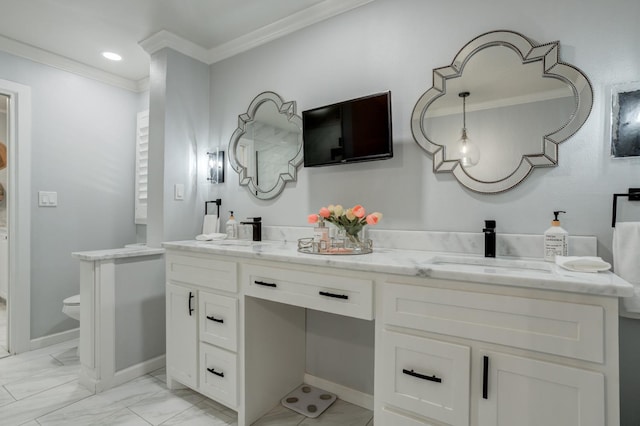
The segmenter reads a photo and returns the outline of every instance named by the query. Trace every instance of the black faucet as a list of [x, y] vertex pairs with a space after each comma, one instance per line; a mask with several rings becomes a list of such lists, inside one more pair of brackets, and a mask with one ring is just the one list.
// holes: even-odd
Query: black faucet
[[248, 218], [246, 219], [251, 219], [251, 221], [247, 221], [241, 222], [241, 224], [246, 225], [251, 225], [253, 229], [253, 241], [261, 241], [261, 217], [251, 217], [253, 218]]
[[485, 220], [485, 228], [483, 229], [485, 242], [485, 250], [484, 257], [496, 258], [496, 235], [495, 231], [496, 225], [496, 220]]

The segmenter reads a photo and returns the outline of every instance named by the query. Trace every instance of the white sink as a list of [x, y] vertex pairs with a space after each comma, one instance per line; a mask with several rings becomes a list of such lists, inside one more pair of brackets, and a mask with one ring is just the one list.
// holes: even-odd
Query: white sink
[[454, 266], [466, 271], [473, 271], [492, 272], [491, 269], [498, 271], [528, 272], [545, 273], [549, 274], [553, 272], [553, 266], [542, 261], [492, 258], [456, 256], [436, 256], [427, 263], [435, 265]]

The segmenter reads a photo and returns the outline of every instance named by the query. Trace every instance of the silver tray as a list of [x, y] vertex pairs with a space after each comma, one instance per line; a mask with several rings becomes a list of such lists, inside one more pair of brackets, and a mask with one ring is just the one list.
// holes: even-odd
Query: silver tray
[[332, 239], [329, 248], [325, 251], [321, 252], [313, 250], [313, 238], [302, 238], [298, 240], [298, 252], [302, 253], [318, 255], [356, 255], [369, 254], [373, 252], [372, 243], [371, 239], [364, 240], [360, 247], [345, 246], [345, 242]]

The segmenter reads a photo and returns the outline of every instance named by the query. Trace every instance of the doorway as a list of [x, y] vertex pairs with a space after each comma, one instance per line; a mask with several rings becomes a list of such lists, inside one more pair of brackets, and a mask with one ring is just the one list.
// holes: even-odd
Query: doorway
[[8, 140], [9, 116], [8, 111], [9, 97], [0, 93], [0, 358], [4, 357], [9, 355], [8, 316], [7, 306], [8, 304], [8, 290], [9, 278], [7, 216], [7, 204], [6, 189], [8, 186], [8, 169], [9, 169], [7, 148]]
[[[0, 115], [0, 139], [6, 147], [5, 161], [6, 165], [0, 172], [0, 180], [4, 175], [3, 188], [3, 199], [0, 203], [4, 206], [4, 212], [0, 207], [0, 230], [4, 228], [7, 240], [0, 240], [0, 243], [6, 243], [7, 251], [7, 266], [2, 265], [3, 256], [0, 256], [0, 278], [4, 272], [7, 277], [7, 286], [6, 297], [0, 296], [6, 303], [0, 303], [0, 341], [0, 345], [6, 344], [6, 353], [15, 354], [31, 350], [30, 327], [30, 269], [31, 211], [30, 207], [31, 187], [31, 87], [7, 80], [0, 80], [0, 106], [4, 103], [4, 113]], [[2, 346], [0, 356], [5, 353]]]

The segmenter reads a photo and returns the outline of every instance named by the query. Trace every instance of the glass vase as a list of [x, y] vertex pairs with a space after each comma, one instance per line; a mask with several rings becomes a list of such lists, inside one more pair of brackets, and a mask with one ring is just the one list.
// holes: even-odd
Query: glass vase
[[363, 226], [359, 232], [352, 234], [345, 232], [345, 248], [352, 249], [354, 253], [366, 253], [371, 252], [372, 246], [372, 241], [367, 238], [367, 228]]

